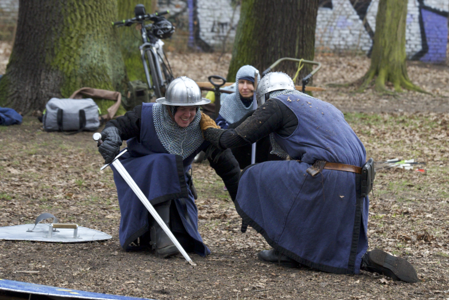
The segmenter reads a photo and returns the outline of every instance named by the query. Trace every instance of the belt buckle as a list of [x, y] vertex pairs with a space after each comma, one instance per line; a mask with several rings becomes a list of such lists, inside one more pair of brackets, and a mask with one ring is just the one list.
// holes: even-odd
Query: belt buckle
[[324, 168], [326, 164], [326, 161], [318, 160], [314, 162], [312, 166], [307, 169], [306, 172], [312, 176], [313, 177], [314, 177], [321, 172]]

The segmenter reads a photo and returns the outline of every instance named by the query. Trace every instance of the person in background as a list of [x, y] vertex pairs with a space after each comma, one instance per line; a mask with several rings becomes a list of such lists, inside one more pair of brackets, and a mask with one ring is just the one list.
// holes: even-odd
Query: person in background
[[330, 104], [295, 90], [295, 86], [289, 75], [279, 72], [272, 72], [264, 76], [257, 87], [257, 99], [261, 105], [252, 115], [234, 129], [217, 129], [205, 123], [200, 125], [206, 140], [219, 149], [233, 148], [256, 142], [271, 134], [274, 152], [290, 160], [264, 162], [250, 166], [244, 170], [240, 178], [235, 206], [243, 221], [243, 230], [248, 224], [262, 234], [272, 249], [258, 253], [259, 260], [290, 266], [301, 265], [326, 272], [345, 274], [359, 274], [361, 270], [383, 274], [394, 279], [412, 283], [419, 281], [416, 271], [410, 263], [403, 258], [393, 256], [379, 249], [368, 251], [368, 238], [367, 234], [369, 202], [368, 194], [374, 179], [374, 165], [372, 160], [366, 161], [365, 147], [345, 119], [343, 113]]
[[[253, 113], [256, 108], [254, 101], [254, 95], [255, 89], [254, 85], [255, 81], [255, 74], [257, 69], [250, 65], [245, 65], [240, 68], [236, 75], [235, 92], [231, 94], [226, 94], [222, 96], [221, 107], [218, 116], [214, 122], [223, 129], [235, 128], [243, 122], [248, 117]], [[258, 140], [256, 147], [256, 156], [255, 161], [256, 163], [273, 160], [281, 160], [281, 158], [275, 154], [271, 154], [271, 145], [268, 137]], [[245, 168], [251, 164], [252, 146], [250, 145], [246, 145], [240, 147], [231, 149], [235, 157], [239, 163], [241, 169]], [[257, 80], [260, 81], [260, 76], [257, 72], [258, 76]]]
[[[186, 251], [205, 256], [211, 252], [203, 241], [198, 229], [198, 211], [195, 203], [196, 195], [191, 176], [191, 164], [196, 154], [204, 150], [211, 166], [223, 180], [232, 199], [235, 200], [240, 169], [230, 150], [220, 151], [204, 139], [199, 125], [201, 120], [216, 126], [211, 118], [200, 112], [199, 106], [210, 102], [201, 96], [201, 92], [197, 84], [191, 79], [184, 76], [172, 81], [167, 89], [166, 97], [157, 99], [155, 103], [143, 103], [124, 115], [108, 122], [101, 134], [104, 141], [98, 149], [107, 164], [112, 162], [119, 152], [122, 141], [126, 140], [128, 151], [119, 158], [125, 167], [163, 220]], [[169, 257], [179, 253], [176, 247], [122, 178], [113, 168], [121, 215], [119, 234], [121, 246], [126, 250], [136, 250], [151, 247], [159, 257]]]
[[[235, 91], [231, 94], [226, 94], [221, 97], [222, 99], [219, 114], [215, 120], [218, 126], [219, 126], [223, 129], [227, 129], [229, 125], [239, 121], [247, 114], [255, 110], [256, 108], [253, 102], [255, 89], [254, 85], [255, 79], [255, 73], [257, 69], [249, 65], [245, 65], [239, 69], [236, 75]], [[258, 75], [258, 81], [260, 81], [260, 75]]]

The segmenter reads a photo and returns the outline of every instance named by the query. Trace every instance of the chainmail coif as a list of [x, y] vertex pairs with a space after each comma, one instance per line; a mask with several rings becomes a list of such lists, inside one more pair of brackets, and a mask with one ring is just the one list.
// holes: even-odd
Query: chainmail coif
[[[226, 121], [230, 124], [234, 123], [238, 121], [246, 114], [251, 111], [256, 110], [252, 103], [248, 107], [243, 104], [239, 91], [238, 87], [238, 83], [239, 79], [243, 77], [247, 77], [254, 78], [254, 74], [257, 69], [249, 65], [245, 65], [240, 68], [236, 75], [235, 92], [231, 94], [225, 95], [221, 103], [221, 107], [219, 113]], [[260, 82], [260, 74], [258, 79]]]
[[170, 154], [180, 155], [184, 160], [188, 157], [196, 150], [197, 150], [204, 141], [200, 127], [201, 113], [199, 107], [197, 108], [197, 112], [192, 122], [186, 128], [179, 127], [175, 121], [170, 116], [165, 106], [161, 104], [157, 103], [153, 105], [153, 119], [157, 135], [163, 146]]

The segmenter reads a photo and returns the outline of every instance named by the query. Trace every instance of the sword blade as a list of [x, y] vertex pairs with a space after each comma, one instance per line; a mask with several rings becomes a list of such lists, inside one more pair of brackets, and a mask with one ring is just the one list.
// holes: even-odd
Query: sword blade
[[155, 220], [160, 226], [183, 256], [193, 267], [197, 265], [191, 260], [189, 256], [177, 240], [165, 223], [158, 214], [150, 202], [146, 197], [130, 175], [118, 159], [116, 159], [111, 163], [133, 191]]
[[[254, 89], [253, 100], [253, 104], [254, 110], [256, 110], [258, 106], [257, 105], [257, 100], [256, 91], [258, 83], [258, 77], [259, 73], [258, 70], [256, 70], [254, 76]], [[256, 156], [256, 143], [253, 143], [252, 145], [251, 158], [251, 164], [255, 164]]]

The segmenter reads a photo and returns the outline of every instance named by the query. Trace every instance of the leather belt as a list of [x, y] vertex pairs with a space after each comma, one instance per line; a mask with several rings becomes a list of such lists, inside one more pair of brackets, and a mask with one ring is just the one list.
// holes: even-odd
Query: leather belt
[[323, 169], [342, 171], [348, 172], [352, 172], [357, 174], [361, 174], [362, 170], [362, 168], [357, 166], [339, 163], [335, 163], [323, 161], [317, 160], [319, 161], [315, 161], [313, 165], [307, 169], [307, 173], [308, 173], [313, 177], [320, 173]]
[[324, 169], [327, 169], [341, 171], [352, 172], [357, 174], [361, 174], [362, 170], [362, 168], [357, 166], [339, 163], [326, 162]]

